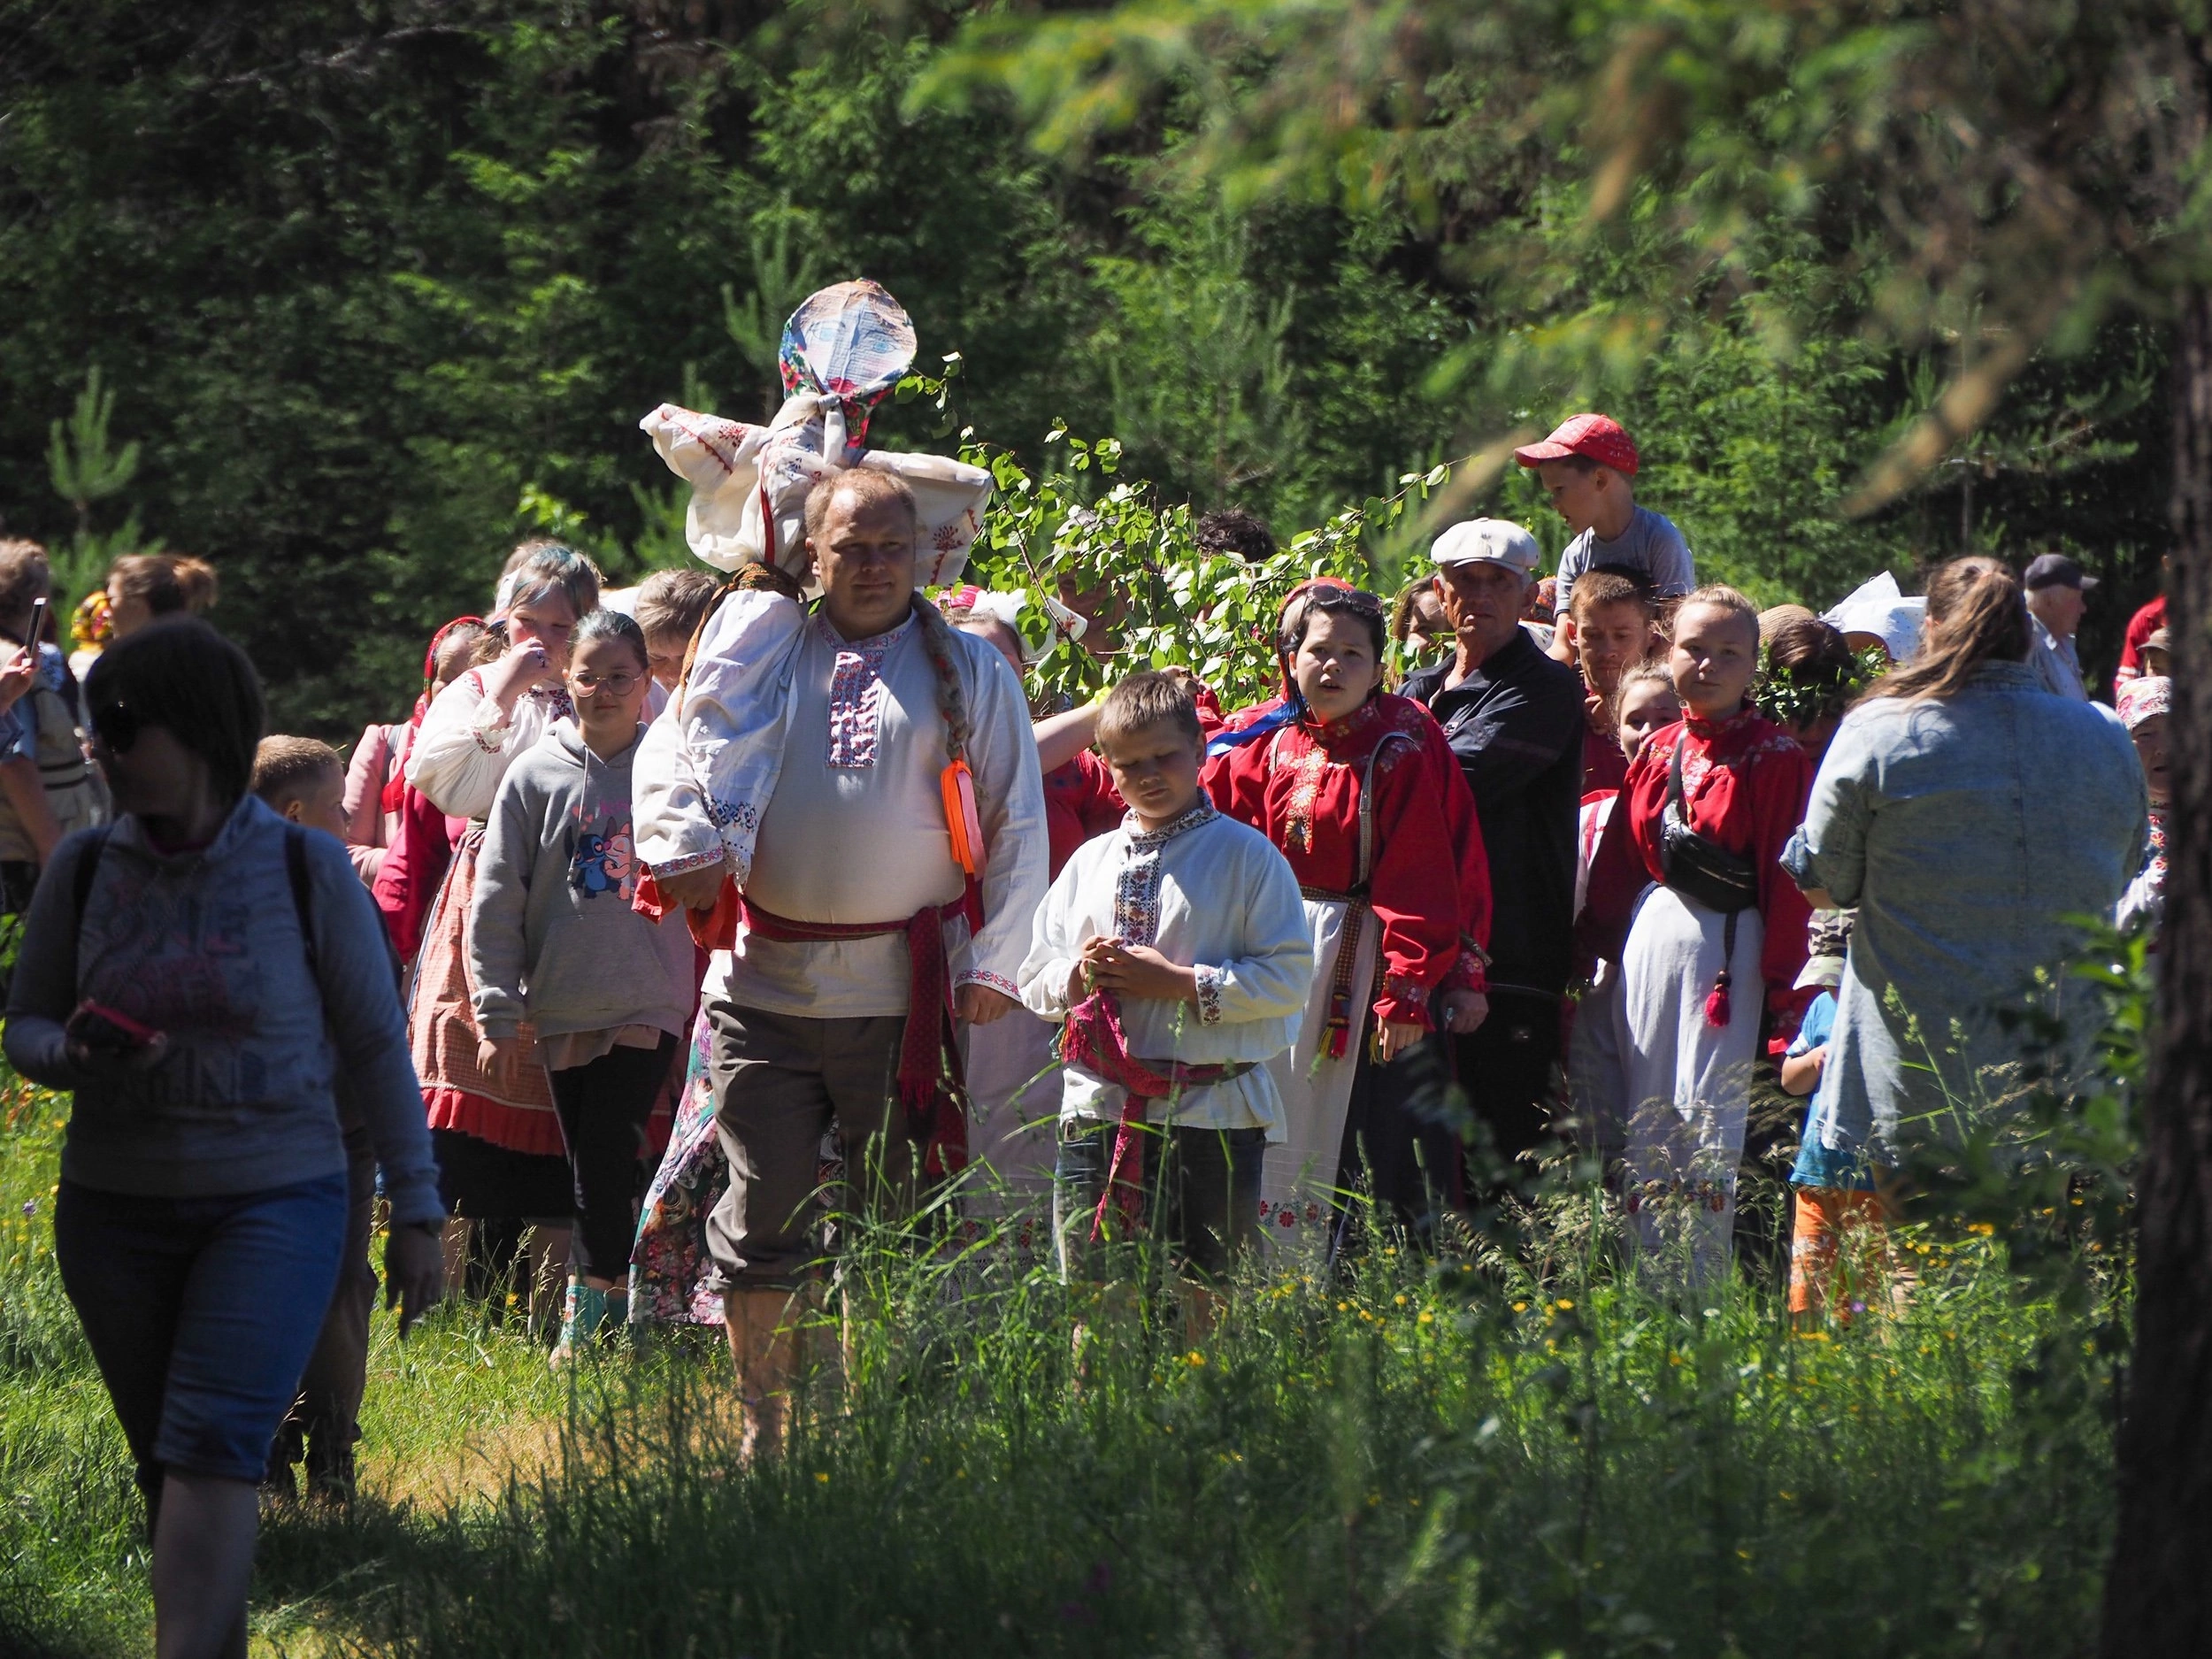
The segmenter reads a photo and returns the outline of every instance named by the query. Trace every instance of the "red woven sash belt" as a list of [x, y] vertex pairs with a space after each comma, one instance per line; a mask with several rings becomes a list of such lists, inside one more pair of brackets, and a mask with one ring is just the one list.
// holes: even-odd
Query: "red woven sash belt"
[[1115, 996], [1103, 991], [1095, 992], [1068, 1014], [1061, 1034], [1061, 1058], [1124, 1088], [1126, 1096], [1116, 1134], [1107, 1184], [1094, 1214], [1091, 1240], [1102, 1239], [1110, 1211], [1117, 1213], [1125, 1231], [1133, 1230], [1142, 1212], [1141, 1141], [1148, 1101], [1168, 1098], [1183, 1089], [1224, 1082], [1255, 1070], [1256, 1062], [1185, 1064], [1179, 1062], [1136, 1058], [1129, 1055]]
[[[909, 1018], [902, 1039], [896, 1085], [916, 1133], [926, 1136], [925, 1172], [933, 1176], [957, 1171], [966, 1162], [964, 1080], [956, 1036], [949, 961], [942, 930], [945, 921], [964, 916], [973, 934], [983, 921], [979, 888], [972, 879], [958, 899], [941, 906], [926, 906], [903, 921], [857, 924], [812, 923], [780, 917], [747, 901], [733, 882], [726, 879], [710, 911], [686, 910], [686, 919], [699, 948], [711, 951], [734, 949], [740, 923], [760, 938], [782, 942], [822, 942], [904, 933], [910, 964]], [[660, 922], [670, 909], [649, 872], [640, 881], [633, 907]]]
[[903, 933], [910, 956], [910, 999], [896, 1078], [899, 1094], [915, 1133], [926, 1141], [925, 1173], [934, 1177], [959, 1171], [967, 1159], [964, 1078], [957, 1045], [949, 959], [943, 932], [945, 922], [965, 917], [972, 932], [981, 925], [979, 894], [972, 882], [960, 898], [941, 906], [926, 905], [903, 921], [856, 924], [814, 923], [785, 918], [741, 897], [741, 918], [748, 933], [778, 942], [826, 942]]
[[1339, 893], [1302, 885], [1302, 896], [1313, 901], [1342, 902], [1347, 908], [1332, 968], [1329, 1010], [1325, 1025], [1327, 1054], [1331, 1059], [1340, 1059], [1348, 1053], [1353, 1025], [1353, 982], [1362, 936], [1370, 905], [1364, 894]]

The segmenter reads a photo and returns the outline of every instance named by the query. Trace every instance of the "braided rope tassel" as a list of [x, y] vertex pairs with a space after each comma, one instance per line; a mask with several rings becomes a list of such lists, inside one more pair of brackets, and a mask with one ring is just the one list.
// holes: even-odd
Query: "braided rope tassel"
[[1738, 912], [1731, 911], [1725, 917], [1724, 926], [1724, 960], [1712, 989], [1705, 1001], [1703, 1013], [1708, 1025], [1716, 1030], [1725, 1030], [1731, 1022], [1732, 1012], [1730, 990], [1732, 980], [1732, 965], [1736, 938]]
[[911, 604], [935, 680], [941, 714], [946, 725], [948, 763], [941, 774], [941, 787], [954, 857], [972, 882], [983, 873], [985, 852], [972, 774], [964, 753], [970, 731], [964, 687], [957, 672], [952, 632], [936, 606], [917, 594]]
[[964, 687], [957, 671], [952, 630], [935, 605], [917, 593], [911, 605], [920, 627], [922, 642], [936, 679], [939, 706], [946, 728], [946, 746], [949, 763], [964, 762], [971, 729]]
[[1356, 901], [1348, 905], [1336, 952], [1326, 1025], [1326, 1052], [1331, 1059], [1340, 1059], [1348, 1052], [1351, 1025], [1353, 981], [1366, 911], [1365, 902]]

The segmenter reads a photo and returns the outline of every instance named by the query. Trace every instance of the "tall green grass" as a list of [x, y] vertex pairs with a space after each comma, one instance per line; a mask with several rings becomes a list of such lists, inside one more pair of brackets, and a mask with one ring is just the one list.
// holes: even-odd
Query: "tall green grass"
[[[2012, 1272], [2000, 1236], [1908, 1234], [1921, 1281], [1901, 1316], [1793, 1335], [1774, 1290], [1741, 1282], [1678, 1304], [1614, 1269], [1615, 1217], [1598, 1194], [1563, 1190], [1536, 1204], [1516, 1242], [1428, 1259], [1379, 1245], [1340, 1277], [1256, 1274], [1215, 1336], [1193, 1348], [1174, 1317], [1067, 1287], [990, 1235], [953, 1252], [883, 1235], [856, 1240], [820, 1317], [816, 1380], [787, 1456], [744, 1467], [721, 1358], [711, 1338], [614, 1351], [557, 1377], [526, 1334], [467, 1308], [442, 1311], [402, 1348], [380, 1315], [363, 1459], [369, 1492], [348, 1516], [277, 1512], [265, 1525], [255, 1595], [264, 1650], [472, 1655], [2061, 1655], [2087, 1649], [2110, 1524], [2108, 1377], [2082, 1356], [2097, 1339], [2084, 1304]], [[53, 1103], [20, 1093], [0, 1154], [6, 1231], [0, 1245], [0, 1533], [13, 1637], [84, 1655], [143, 1651], [148, 1612], [134, 1501], [119, 1440], [52, 1271], [44, 1215], [20, 1215], [53, 1181]]]

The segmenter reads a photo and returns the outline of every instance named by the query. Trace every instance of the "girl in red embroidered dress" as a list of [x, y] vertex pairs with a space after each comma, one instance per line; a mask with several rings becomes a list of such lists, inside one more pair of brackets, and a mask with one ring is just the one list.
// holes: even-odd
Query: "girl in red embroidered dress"
[[[1804, 960], [1808, 903], [1778, 862], [1782, 848], [1802, 818], [1810, 783], [1810, 762], [1789, 734], [1752, 709], [1748, 697], [1759, 644], [1755, 609], [1735, 589], [1712, 586], [1689, 595], [1676, 615], [1670, 664], [1686, 718], [1651, 735], [1636, 757], [1592, 864], [1579, 938], [1586, 950], [1621, 964], [1622, 994], [1617, 1018], [1628, 1135], [1626, 1202], [1647, 1246], [1688, 1251], [1691, 1276], [1703, 1283], [1725, 1268], [1750, 1081], [1763, 1014], [1782, 1041], [1793, 1035], [1806, 994], [1794, 987]], [[1706, 847], [1668, 854], [1665, 824], [1678, 779], [1681, 819]], [[1694, 865], [1729, 866], [1738, 895], [1724, 910]]]
[[1486, 862], [1471, 794], [1440, 728], [1421, 706], [1382, 690], [1383, 613], [1379, 601], [1338, 582], [1315, 582], [1295, 590], [1283, 609], [1286, 698], [1255, 718], [1240, 715], [1215, 736], [1204, 780], [1218, 809], [1266, 833], [1297, 872], [1316, 934], [1316, 982], [1298, 1043], [1274, 1065], [1289, 1118], [1285, 1143], [1269, 1146], [1262, 1221], [1277, 1241], [1333, 1226], [1333, 1194], [1371, 1171], [1377, 1197], [1417, 1225], [1456, 1194], [1458, 1147], [1409, 1109], [1417, 1094], [1442, 1088], [1448, 1060], [1430, 1038], [1440, 1020], [1472, 1031], [1486, 1011], [1482, 964], [1491, 911]]

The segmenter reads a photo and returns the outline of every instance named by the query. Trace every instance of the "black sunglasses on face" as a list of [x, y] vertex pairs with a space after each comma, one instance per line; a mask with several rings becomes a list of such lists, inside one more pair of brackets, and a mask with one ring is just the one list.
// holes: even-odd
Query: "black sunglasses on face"
[[142, 725], [137, 714], [125, 704], [115, 703], [92, 710], [91, 719], [95, 733], [100, 743], [111, 755], [126, 755], [134, 744]]

